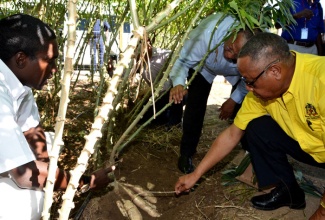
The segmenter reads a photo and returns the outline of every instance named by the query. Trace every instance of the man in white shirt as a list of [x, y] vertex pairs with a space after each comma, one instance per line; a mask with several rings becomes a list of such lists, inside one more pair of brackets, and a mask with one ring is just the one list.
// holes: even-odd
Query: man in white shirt
[[[48, 174], [47, 163], [48, 157], [44, 132], [40, 125], [40, 119], [37, 107], [31, 89], [41, 89], [57, 70], [56, 61], [58, 54], [58, 47], [54, 31], [47, 25], [40, 20], [31, 16], [23, 14], [16, 14], [0, 20], [0, 132], [0, 219], [8, 220], [15, 219], [25, 220], [40, 219], [43, 205], [43, 188]], [[102, 169], [89, 176], [83, 176], [80, 181], [80, 186], [87, 184], [94, 189], [105, 187], [111, 181], [106, 174], [112, 169]], [[65, 189], [69, 180], [69, 173], [58, 169], [56, 173], [56, 179], [54, 189]]]
[[[192, 156], [196, 153], [196, 149], [201, 133], [208, 97], [211, 89], [211, 85], [216, 75], [221, 75], [225, 77], [229, 83], [238, 87], [232, 92], [231, 97], [222, 104], [219, 118], [223, 120], [229, 119], [233, 115], [236, 104], [240, 104], [247, 93], [245, 85], [240, 79], [240, 75], [237, 69], [236, 60], [241, 47], [254, 35], [249, 29], [240, 31], [234, 39], [233, 35], [225, 41], [225, 37], [229, 34], [229, 30], [236, 22], [233, 17], [221, 13], [217, 13], [209, 16], [200, 23], [189, 35], [189, 39], [185, 42], [178, 59], [175, 63], [170, 73], [170, 77], [173, 83], [173, 87], [170, 92], [170, 100], [177, 104], [181, 103], [187, 91], [184, 87], [188, 77], [189, 79], [196, 69], [198, 73], [188, 87], [188, 94], [183, 120], [183, 133], [180, 150], [180, 157], [178, 163], [178, 168], [185, 173], [189, 173], [193, 171]], [[199, 66], [200, 61], [205, 57], [209, 50], [210, 52], [203, 65]], [[212, 49], [219, 45], [213, 52]]]
[[[149, 86], [158, 80], [162, 79], [162, 71], [166, 70], [167, 65], [170, 59], [172, 52], [171, 50], [160, 48], [152, 47], [151, 41], [148, 37], [147, 43], [150, 65], [144, 65], [142, 73], [142, 77]], [[168, 132], [172, 127], [180, 124], [182, 119], [183, 113], [183, 105], [172, 105], [165, 110], [162, 114], [157, 116], [153, 122], [156, 125], [164, 125]], [[169, 93], [172, 86], [172, 82], [170, 78], [168, 78], [160, 91], [161, 98], [155, 100], [155, 111], [157, 112], [167, 105], [169, 102]], [[140, 122], [144, 122], [153, 116], [154, 112], [153, 107], [145, 113]]]

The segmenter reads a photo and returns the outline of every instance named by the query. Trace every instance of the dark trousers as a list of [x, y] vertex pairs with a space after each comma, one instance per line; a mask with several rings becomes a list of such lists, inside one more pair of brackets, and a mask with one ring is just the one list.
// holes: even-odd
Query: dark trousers
[[[193, 156], [196, 152], [196, 148], [198, 144], [201, 134], [206, 108], [207, 102], [212, 85], [204, 79], [204, 77], [198, 72], [194, 79], [191, 83], [188, 90], [188, 96], [186, 101], [186, 105], [183, 118], [183, 133], [181, 143], [180, 151], [181, 155], [187, 156], [189, 157]], [[194, 71], [194, 70], [190, 69], [189, 74], [189, 79]]]
[[253, 167], [256, 174], [259, 186], [261, 188], [282, 183], [288, 186], [295, 186], [297, 184], [292, 167], [288, 161], [287, 155], [288, 155], [301, 162], [318, 167], [325, 168], [325, 163], [318, 163], [308, 154], [301, 149], [297, 141], [294, 140], [286, 134], [276, 122], [269, 116], [263, 116], [253, 120], [248, 125], [244, 137], [247, 142], [247, 149], [250, 153]]
[[[153, 125], [166, 125], [167, 127], [168, 128], [172, 126], [180, 124], [182, 119], [183, 113], [183, 104], [173, 104], [165, 110], [162, 114], [157, 116], [152, 122]], [[155, 109], [157, 113], [159, 111], [169, 103], [169, 90], [167, 93], [163, 95], [160, 99], [156, 100], [155, 105]], [[154, 112], [152, 106], [144, 115], [141, 119], [140, 124], [145, 122], [150, 119], [153, 115]]]

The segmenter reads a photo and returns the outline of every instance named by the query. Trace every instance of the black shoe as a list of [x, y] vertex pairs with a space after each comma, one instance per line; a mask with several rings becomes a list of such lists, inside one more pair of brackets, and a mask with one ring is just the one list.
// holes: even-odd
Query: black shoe
[[194, 171], [194, 167], [192, 163], [192, 158], [190, 157], [185, 156], [181, 155], [179, 158], [178, 163], [178, 167], [180, 171], [186, 174], [192, 173]]
[[279, 208], [283, 206], [289, 206], [289, 208], [294, 209], [303, 209], [306, 207], [305, 196], [304, 191], [298, 186], [291, 188], [281, 184], [275, 188], [269, 193], [262, 195], [256, 196], [251, 199], [254, 208], [262, 210], [274, 210]]

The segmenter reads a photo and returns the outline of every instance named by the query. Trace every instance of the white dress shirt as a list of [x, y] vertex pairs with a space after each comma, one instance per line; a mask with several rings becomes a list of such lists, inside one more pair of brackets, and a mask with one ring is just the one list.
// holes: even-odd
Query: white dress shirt
[[[37, 106], [30, 88], [23, 86], [17, 78], [7, 66], [0, 59], [0, 146], [0, 173], [2, 173], [29, 162], [35, 160], [35, 156], [31, 150], [23, 132], [39, 124], [40, 119]], [[44, 191], [39, 191], [19, 188], [10, 177], [0, 177], [0, 219], [7, 220], [17, 219], [24, 220], [40, 220], [43, 206]]]
[[[144, 70], [142, 74], [142, 76], [147, 83], [149, 86], [152, 79], [152, 83], [154, 82], [160, 72], [163, 68], [167, 61], [171, 52], [172, 51], [160, 48], [152, 48], [152, 56], [150, 60], [150, 70], [149, 72], [149, 68], [144, 68]], [[164, 84], [162, 89], [161, 92], [165, 91], [172, 87], [172, 83], [170, 79], [167, 79], [167, 80]], [[151, 73], [151, 77], [150, 75]]]
[[23, 133], [25, 131], [32, 127], [36, 127], [39, 123], [40, 119], [37, 106], [30, 88], [23, 86], [17, 78], [7, 66], [0, 59], [0, 138], [0, 173], [2, 173], [29, 162], [35, 160], [35, 156], [31, 150], [27, 141]]

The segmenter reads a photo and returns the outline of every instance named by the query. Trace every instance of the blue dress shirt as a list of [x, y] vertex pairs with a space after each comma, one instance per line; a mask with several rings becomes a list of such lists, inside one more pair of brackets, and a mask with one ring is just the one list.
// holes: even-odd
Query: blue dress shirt
[[[292, 25], [287, 28], [291, 29], [289, 31], [285, 30], [283, 31], [281, 35], [284, 39], [289, 40], [301, 41], [306, 42], [316, 42], [317, 37], [319, 33], [324, 33], [325, 31], [323, 20], [323, 10], [319, 0], [314, 0], [314, 4], [313, 2], [312, 5], [309, 5], [307, 0], [294, 0], [293, 2], [296, 7], [294, 8], [296, 9], [290, 9], [292, 14], [294, 14], [303, 10], [306, 8], [312, 10], [314, 15], [311, 19], [307, 19], [303, 18], [296, 19], [297, 25]], [[308, 35], [307, 39], [302, 39], [301, 36], [302, 28], [308, 28]]]
[[[212, 34], [215, 27], [220, 19], [225, 14], [217, 13], [209, 16], [205, 19], [194, 29], [193, 29], [189, 35], [189, 39], [185, 41], [183, 48], [181, 50], [179, 57], [176, 61], [170, 73], [170, 77], [173, 83], [173, 86], [180, 85], [185, 85], [188, 74], [189, 68], [197, 69], [200, 62], [208, 51], [212, 49], [223, 40], [228, 31], [235, 22], [234, 18], [230, 16], [226, 16], [222, 22], [218, 26], [213, 35]], [[203, 77], [210, 83], [212, 83], [216, 75], [222, 75], [234, 86], [240, 79], [240, 74], [237, 69], [237, 65], [225, 59], [223, 55], [224, 47], [223, 42], [217, 49], [209, 54], [203, 66], [198, 70]], [[238, 85], [235, 91], [231, 94], [231, 98], [237, 103], [241, 103], [247, 92], [244, 82], [241, 81]], [[209, 47], [211, 35], [213, 36]]]

